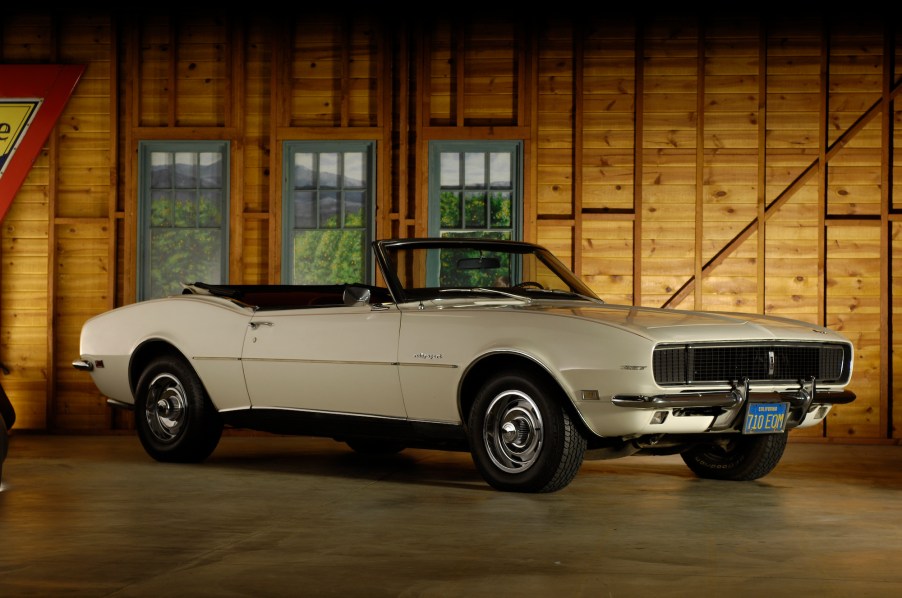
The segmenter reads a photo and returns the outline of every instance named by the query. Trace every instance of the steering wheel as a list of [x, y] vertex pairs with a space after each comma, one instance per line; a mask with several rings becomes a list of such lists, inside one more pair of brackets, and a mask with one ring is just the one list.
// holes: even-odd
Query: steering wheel
[[514, 288], [536, 288], [541, 290], [545, 290], [545, 287], [539, 283], [534, 281], [522, 281], [514, 286]]

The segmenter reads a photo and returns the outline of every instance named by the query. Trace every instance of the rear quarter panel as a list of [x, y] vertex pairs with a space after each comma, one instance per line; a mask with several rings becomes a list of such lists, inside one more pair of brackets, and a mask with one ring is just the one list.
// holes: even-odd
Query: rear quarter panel
[[129, 365], [134, 352], [146, 342], [162, 341], [171, 345], [187, 358], [201, 379], [217, 408], [226, 409], [247, 406], [249, 402], [239, 358], [252, 311], [216, 297], [186, 295], [137, 303], [106, 312], [88, 320], [82, 328], [80, 346], [80, 359], [103, 362], [103, 367], [95, 367], [91, 375], [100, 392], [108, 397], [131, 404], [134, 400], [130, 386], [138, 380], [129, 381]]

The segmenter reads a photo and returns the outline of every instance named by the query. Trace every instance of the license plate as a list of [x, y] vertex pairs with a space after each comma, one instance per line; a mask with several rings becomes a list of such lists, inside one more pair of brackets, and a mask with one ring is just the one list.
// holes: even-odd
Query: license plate
[[785, 430], [788, 411], [788, 403], [782, 402], [780, 403], [749, 403], [747, 412], [743, 428], [743, 434], [781, 433]]

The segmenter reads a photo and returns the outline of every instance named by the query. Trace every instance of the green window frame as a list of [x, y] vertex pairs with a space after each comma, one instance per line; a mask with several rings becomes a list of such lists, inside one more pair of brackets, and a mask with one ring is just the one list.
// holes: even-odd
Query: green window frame
[[522, 236], [522, 141], [432, 141], [429, 147], [429, 235], [437, 237], [481, 237], [520, 240]]
[[375, 141], [286, 141], [283, 147], [283, 243], [281, 276], [283, 284], [319, 284], [372, 283], [374, 276], [370, 247], [374, 232], [376, 175], [375, 168]]
[[229, 143], [197, 141], [143, 141], [139, 143], [138, 251], [137, 297], [139, 301], [181, 293], [181, 283], [200, 281], [219, 285], [228, 281], [229, 213]]

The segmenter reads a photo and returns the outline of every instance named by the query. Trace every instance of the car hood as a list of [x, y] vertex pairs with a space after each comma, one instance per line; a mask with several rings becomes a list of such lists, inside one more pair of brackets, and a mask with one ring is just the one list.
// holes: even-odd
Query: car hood
[[534, 304], [525, 308], [545, 310], [564, 316], [586, 319], [623, 329], [658, 342], [692, 342], [744, 340], [794, 340], [807, 341], [846, 340], [839, 335], [823, 327], [797, 320], [756, 314], [717, 312], [700, 312], [680, 310], [613, 305], [558, 307]]

